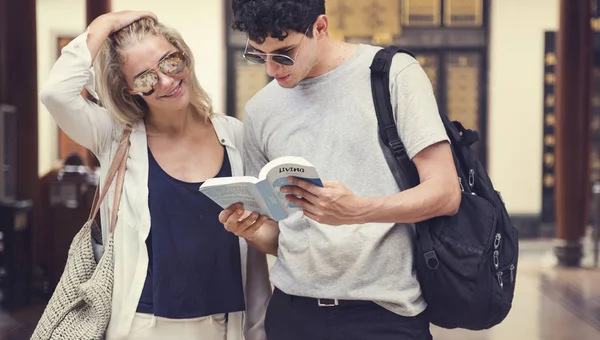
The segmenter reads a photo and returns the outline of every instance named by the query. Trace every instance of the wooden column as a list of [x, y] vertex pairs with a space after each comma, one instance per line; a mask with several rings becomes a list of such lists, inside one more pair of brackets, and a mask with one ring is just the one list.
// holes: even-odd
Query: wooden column
[[560, 11], [559, 28], [557, 36], [557, 51], [556, 116], [557, 120], [556, 131], [557, 142], [556, 147], [556, 228], [557, 242], [555, 252], [560, 266], [579, 266], [582, 258], [582, 241], [587, 223], [590, 188], [589, 176], [590, 118], [591, 77], [592, 73], [592, 38], [590, 24], [591, 9], [589, 1], [560, 0]]
[[17, 138], [16, 185], [16, 191], [17, 199], [32, 199], [37, 203], [39, 189], [38, 172], [38, 104], [37, 73], [36, 22], [36, 0], [21, 0], [19, 1], [6, 1], [4, 6], [7, 10], [0, 11], [0, 22], [4, 24], [5, 51], [3, 51], [5, 63], [3, 72], [0, 76], [3, 80], [2, 84], [4, 88], [3, 93], [5, 103], [16, 107], [17, 116], [16, 131]]
[[86, 0], [86, 20], [87, 26], [97, 17], [101, 15], [106, 13], [111, 12], [111, 0]]
[[[107, 13], [111, 12], [111, 0], [86, 0], [86, 25], [89, 25], [95, 19], [99, 16]], [[99, 162], [93, 154], [89, 150], [87, 153], [87, 165], [91, 167], [98, 167], [100, 166]]]
[[[2, 202], [2, 227], [4, 235], [4, 256], [5, 280], [4, 294], [8, 298], [5, 302], [9, 309], [28, 303], [32, 285], [31, 278], [33, 271], [33, 234], [38, 226], [39, 208], [38, 145], [38, 107], [37, 72], [36, 21], [36, 0], [11, 1], [7, 0], [0, 0], [0, 103], [14, 108], [15, 115], [14, 126], [7, 127], [14, 136], [3, 146], [8, 153], [15, 155], [10, 162], [10, 170], [16, 176], [8, 178], [14, 188], [15, 201]], [[0, 137], [5, 137], [6, 131], [0, 131]]]
[[3, 103], [9, 104], [6, 101], [7, 94], [6, 93], [6, 70], [7, 46], [6, 44], [7, 40], [7, 32], [8, 28], [6, 25], [6, 18], [8, 11], [8, 0], [0, 0], [0, 104]]

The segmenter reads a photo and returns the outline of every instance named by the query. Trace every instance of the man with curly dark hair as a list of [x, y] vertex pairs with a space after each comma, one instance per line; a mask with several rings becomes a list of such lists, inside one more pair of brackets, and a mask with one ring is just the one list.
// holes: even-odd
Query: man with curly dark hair
[[301, 156], [316, 166], [324, 182], [323, 188], [295, 179], [292, 186], [281, 188], [289, 200], [304, 209], [277, 223], [254, 214], [244, 218], [240, 203], [224, 210], [219, 217], [225, 228], [246, 239], [261, 250], [276, 254], [278, 258], [271, 270], [271, 281], [275, 288], [266, 313], [265, 326], [269, 340], [320, 339], [403, 339], [418, 340], [431, 339], [426, 307], [413, 264], [416, 222], [439, 216], [455, 214], [461, 201], [461, 193], [447, 136], [440, 117], [430, 81], [417, 61], [406, 54], [397, 54], [393, 60], [390, 77], [391, 100], [399, 132], [409, 156], [416, 165], [421, 182], [417, 187], [405, 190], [397, 184], [382, 150], [370, 84], [370, 64], [381, 47], [335, 40], [329, 34], [324, 0], [233, 0], [233, 27], [249, 35], [244, 55], [247, 60], [265, 65], [266, 71], [274, 79], [247, 103], [245, 109], [245, 172], [255, 177], [267, 162], [281, 156]]

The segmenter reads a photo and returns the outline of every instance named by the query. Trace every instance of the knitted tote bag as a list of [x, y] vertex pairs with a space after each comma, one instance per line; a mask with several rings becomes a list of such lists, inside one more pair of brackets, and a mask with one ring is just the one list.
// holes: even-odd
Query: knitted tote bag
[[[32, 335], [31, 340], [62, 339], [103, 339], [111, 316], [111, 309], [113, 282], [113, 237], [122, 190], [125, 171], [130, 142], [129, 137], [132, 130], [126, 129], [123, 134], [119, 146], [107, 175], [105, 183], [100, 195], [96, 192], [88, 220], [74, 238], [70, 246], [65, 268], [56, 288], [45, 309]], [[94, 220], [113, 180], [118, 172], [114, 200], [111, 215], [109, 236], [104, 245], [104, 252], [97, 263], [93, 250], [93, 240], [102, 232]]]

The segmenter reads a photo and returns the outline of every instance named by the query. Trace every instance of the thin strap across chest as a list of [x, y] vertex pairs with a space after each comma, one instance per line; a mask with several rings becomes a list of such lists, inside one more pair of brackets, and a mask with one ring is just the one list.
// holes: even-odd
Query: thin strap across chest
[[88, 217], [88, 222], [93, 221], [98, 213], [100, 206], [106, 195], [116, 174], [117, 176], [117, 180], [115, 188], [114, 198], [110, 222], [110, 233], [112, 234], [116, 226], [117, 215], [123, 187], [124, 178], [130, 143], [129, 138], [131, 134], [131, 129], [126, 129], [123, 133], [119, 145], [107, 174], [106, 180], [101, 191], [99, 190], [100, 186], [98, 182], [90, 214]]

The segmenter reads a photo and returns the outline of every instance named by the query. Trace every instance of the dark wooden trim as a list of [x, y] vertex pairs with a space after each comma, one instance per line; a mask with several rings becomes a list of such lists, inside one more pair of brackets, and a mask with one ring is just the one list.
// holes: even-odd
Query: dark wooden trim
[[483, 27], [485, 34], [486, 45], [482, 49], [481, 65], [482, 69], [480, 83], [482, 87], [480, 90], [480, 127], [481, 131], [480, 135], [482, 146], [481, 150], [480, 161], [486, 170], [489, 170], [489, 131], [488, 127], [489, 115], [489, 69], [491, 64], [490, 60], [491, 22], [491, 0], [483, 0]]
[[236, 104], [235, 100], [236, 96], [236, 86], [235, 81], [236, 77], [235, 68], [236, 47], [231, 46], [231, 39], [230, 37], [233, 31], [231, 25], [233, 17], [231, 8], [232, 0], [225, 0], [224, 3], [225, 8], [224, 12], [225, 20], [225, 39], [226, 61], [226, 92], [225, 96], [226, 100], [226, 111], [227, 115], [235, 117], [236, 113]]
[[86, 21], [88, 25], [97, 17], [103, 14], [111, 12], [111, 0], [86, 0]]
[[224, 34], [225, 48], [225, 58], [226, 62], [225, 73], [226, 82], [225, 103], [225, 110], [226, 114], [230, 116], [234, 116], [232, 109], [231, 98], [235, 98], [234, 94], [232, 95], [234, 89], [232, 86], [232, 80], [235, 78], [232, 78], [233, 65], [232, 60], [230, 56], [230, 43], [231, 21], [231, 0], [224, 0], [224, 9], [223, 13], [225, 24]]
[[546, 122], [550, 114], [555, 115], [555, 106], [550, 107], [546, 105], [546, 99], [550, 95], [555, 96], [555, 84], [547, 84], [545, 78], [546, 74], [556, 75], [555, 65], [547, 63], [546, 59], [547, 55], [556, 52], [555, 40], [556, 36], [556, 32], [552, 31], [546, 31], [544, 35], [545, 45], [544, 43], [543, 66], [543, 70], [544, 76], [542, 80], [544, 89], [542, 98], [543, 112], [542, 123], [543, 129], [542, 144], [543, 142], [541, 162], [542, 183], [541, 197], [542, 201], [541, 212], [541, 222], [548, 225], [554, 225], [556, 212], [555, 205], [555, 190], [554, 185], [550, 186], [546, 186], [544, 180], [546, 176], [555, 176], [555, 165], [547, 166], [544, 159], [547, 153], [555, 157], [555, 146], [547, 145], [544, 140], [547, 136], [555, 136], [555, 126]]
[[486, 170], [489, 170], [488, 156], [489, 148], [489, 136], [488, 121], [489, 117], [488, 102], [488, 91], [489, 87], [488, 80], [489, 56], [489, 42], [486, 47], [481, 49], [481, 63], [480, 84], [481, 88], [479, 90], [479, 106], [480, 110], [479, 114], [480, 144], [481, 146], [479, 156], [481, 163]]
[[556, 135], [556, 213], [557, 237], [565, 241], [576, 242], [583, 236], [585, 227], [589, 201], [589, 159], [590, 133], [589, 129], [590, 117], [592, 61], [593, 42], [590, 24], [590, 5], [588, 1], [583, 2], [560, 0], [560, 9], [559, 28], [556, 38], [556, 53], [557, 57], [556, 76], [556, 122], [557, 126]]
[[[86, 22], [88, 26], [93, 20], [101, 15], [111, 12], [111, 0], [86, 0]], [[99, 167], [100, 165], [99, 161], [91, 151], [87, 150], [82, 150], [86, 165], [92, 167]], [[93, 100], [93, 97], [84, 89], [81, 94]]]
[[6, 84], [14, 84], [6, 87], [6, 103], [17, 107], [17, 199], [37, 199], [39, 187], [38, 182], [38, 119], [37, 115], [38, 109], [36, 28], [36, 0], [8, 1], [8, 10], [5, 16], [0, 22], [5, 22], [12, 32], [18, 32], [18, 34], [7, 34], [6, 47], [7, 45], [6, 72], [0, 76], [5, 77]]
[[231, 47], [227, 47], [227, 68], [227, 82], [226, 86], [227, 90], [227, 104], [226, 102], [227, 115], [235, 117], [236, 115], [236, 101], [235, 99], [237, 95], [236, 86], [236, 76], [235, 61], [236, 49]]
[[7, 21], [6, 17], [8, 13], [8, 6], [7, 4], [9, 0], [0, 0], [0, 103], [6, 102], [7, 98], [7, 81], [6, 77], [7, 57], [8, 50], [7, 41], [8, 40], [7, 36], [8, 32]]
[[[3, 58], [4, 70], [0, 74], [2, 89], [3, 102], [16, 108], [16, 200], [33, 202], [33, 210], [31, 214], [31, 233], [25, 236], [33, 239], [32, 243], [36, 245], [35, 241], [41, 233], [40, 186], [38, 171], [39, 166], [38, 161], [38, 102], [37, 72], [36, 17], [36, 0], [5, 1], [0, 9], [0, 26], [4, 25], [4, 36], [0, 36], [5, 52]], [[43, 257], [43, 253], [34, 246], [32, 257], [36, 259]], [[32, 269], [28, 266], [21, 269], [30, 273]]]

